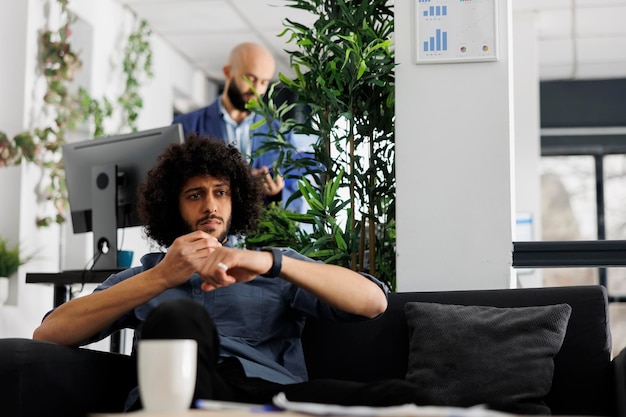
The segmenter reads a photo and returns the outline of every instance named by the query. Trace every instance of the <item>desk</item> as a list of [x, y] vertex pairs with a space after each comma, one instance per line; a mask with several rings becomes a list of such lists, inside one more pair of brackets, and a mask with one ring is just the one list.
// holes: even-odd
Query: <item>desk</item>
[[[57, 273], [26, 273], [26, 283], [39, 284], [54, 284], [53, 306], [56, 307], [71, 299], [71, 293], [69, 285], [74, 284], [101, 283], [110, 275], [122, 271], [122, 269], [114, 269], [112, 270], [69, 270]], [[110, 336], [111, 352], [121, 352], [121, 344], [119, 331]]]
[[68, 285], [74, 284], [101, 283], [110, 275], [122, 271], [122, 269], [115, 269], [111, 270], [71, 270], [55, 273], [26, 273], [26, 283], [45, 284], [54, 284], [54, 301], [53, 306], [57, 307], [70, 299], [70, 294]]

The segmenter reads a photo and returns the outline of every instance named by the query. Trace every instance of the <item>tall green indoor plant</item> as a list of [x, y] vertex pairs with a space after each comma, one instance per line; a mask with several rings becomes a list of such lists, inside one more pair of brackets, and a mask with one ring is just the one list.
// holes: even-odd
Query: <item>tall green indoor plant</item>
[[[268, 100], [258, 100], [250, 106], [268, 120], [278, 118], [284, 121], [282, 131], [274, 133], [276, 141], [267, 144], [259, 152], [279, 148], [282, 156], [275, 165], [286, 176], [300, 179], [300, 193], [311, 207], [306, 214], [297, 214], [274, 207], [268, 209], [258, 231], [247, 238], [246, 244], [250, 246], [290, 244], [311, 257], [373, 273], [395, 290], [395, 226], [394, 55], [392, 41], [394, 22], [392, 4], [386, 0], [355, 1], [329, 0], [289, 0], [287, 6], [308, 11], [317, 17], [312, 27], [286, 19], [283, 34], [294, 48], [289, 52], [291, 65], [296, 75], [293, 79], [279, 73], [282, 87], [275, 86], [267, 93]], [[316, 137], [312, 154], [303, 155], [285, 141], [284, 134], [289, 131]], [[278, 104], [282, 88], [286, 88], [295, 98], [294, 102]], [[304, 230], [300, 224], [308, 224]]]

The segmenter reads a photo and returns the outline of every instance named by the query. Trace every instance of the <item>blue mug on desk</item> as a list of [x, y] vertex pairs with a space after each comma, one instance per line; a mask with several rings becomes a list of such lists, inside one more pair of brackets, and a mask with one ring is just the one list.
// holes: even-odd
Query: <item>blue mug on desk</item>
[[134, 253], [133, 251], [125, 250], [118, 250], [117, 255], [117, 264], [118, 268], [121, 268], [126, 269], [131, 267], [132, 261]]

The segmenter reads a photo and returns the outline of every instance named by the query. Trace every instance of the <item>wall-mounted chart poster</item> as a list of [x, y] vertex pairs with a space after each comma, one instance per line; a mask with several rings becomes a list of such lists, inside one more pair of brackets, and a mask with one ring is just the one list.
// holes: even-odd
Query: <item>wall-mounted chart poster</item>
[[415, 34], [416, 64], [455, 62], [469, 62], [492, 61], [498, 60], [497, 29], [497, 0], [415, 0]]

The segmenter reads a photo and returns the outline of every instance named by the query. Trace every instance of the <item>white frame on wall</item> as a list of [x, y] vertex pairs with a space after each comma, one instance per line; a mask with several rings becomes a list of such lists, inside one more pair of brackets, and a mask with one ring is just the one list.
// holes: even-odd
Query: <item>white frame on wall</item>
[[475, 62], [498, 61], [498, 53], [497, 0], [414, 0], [414, 38], [415, 64]]

